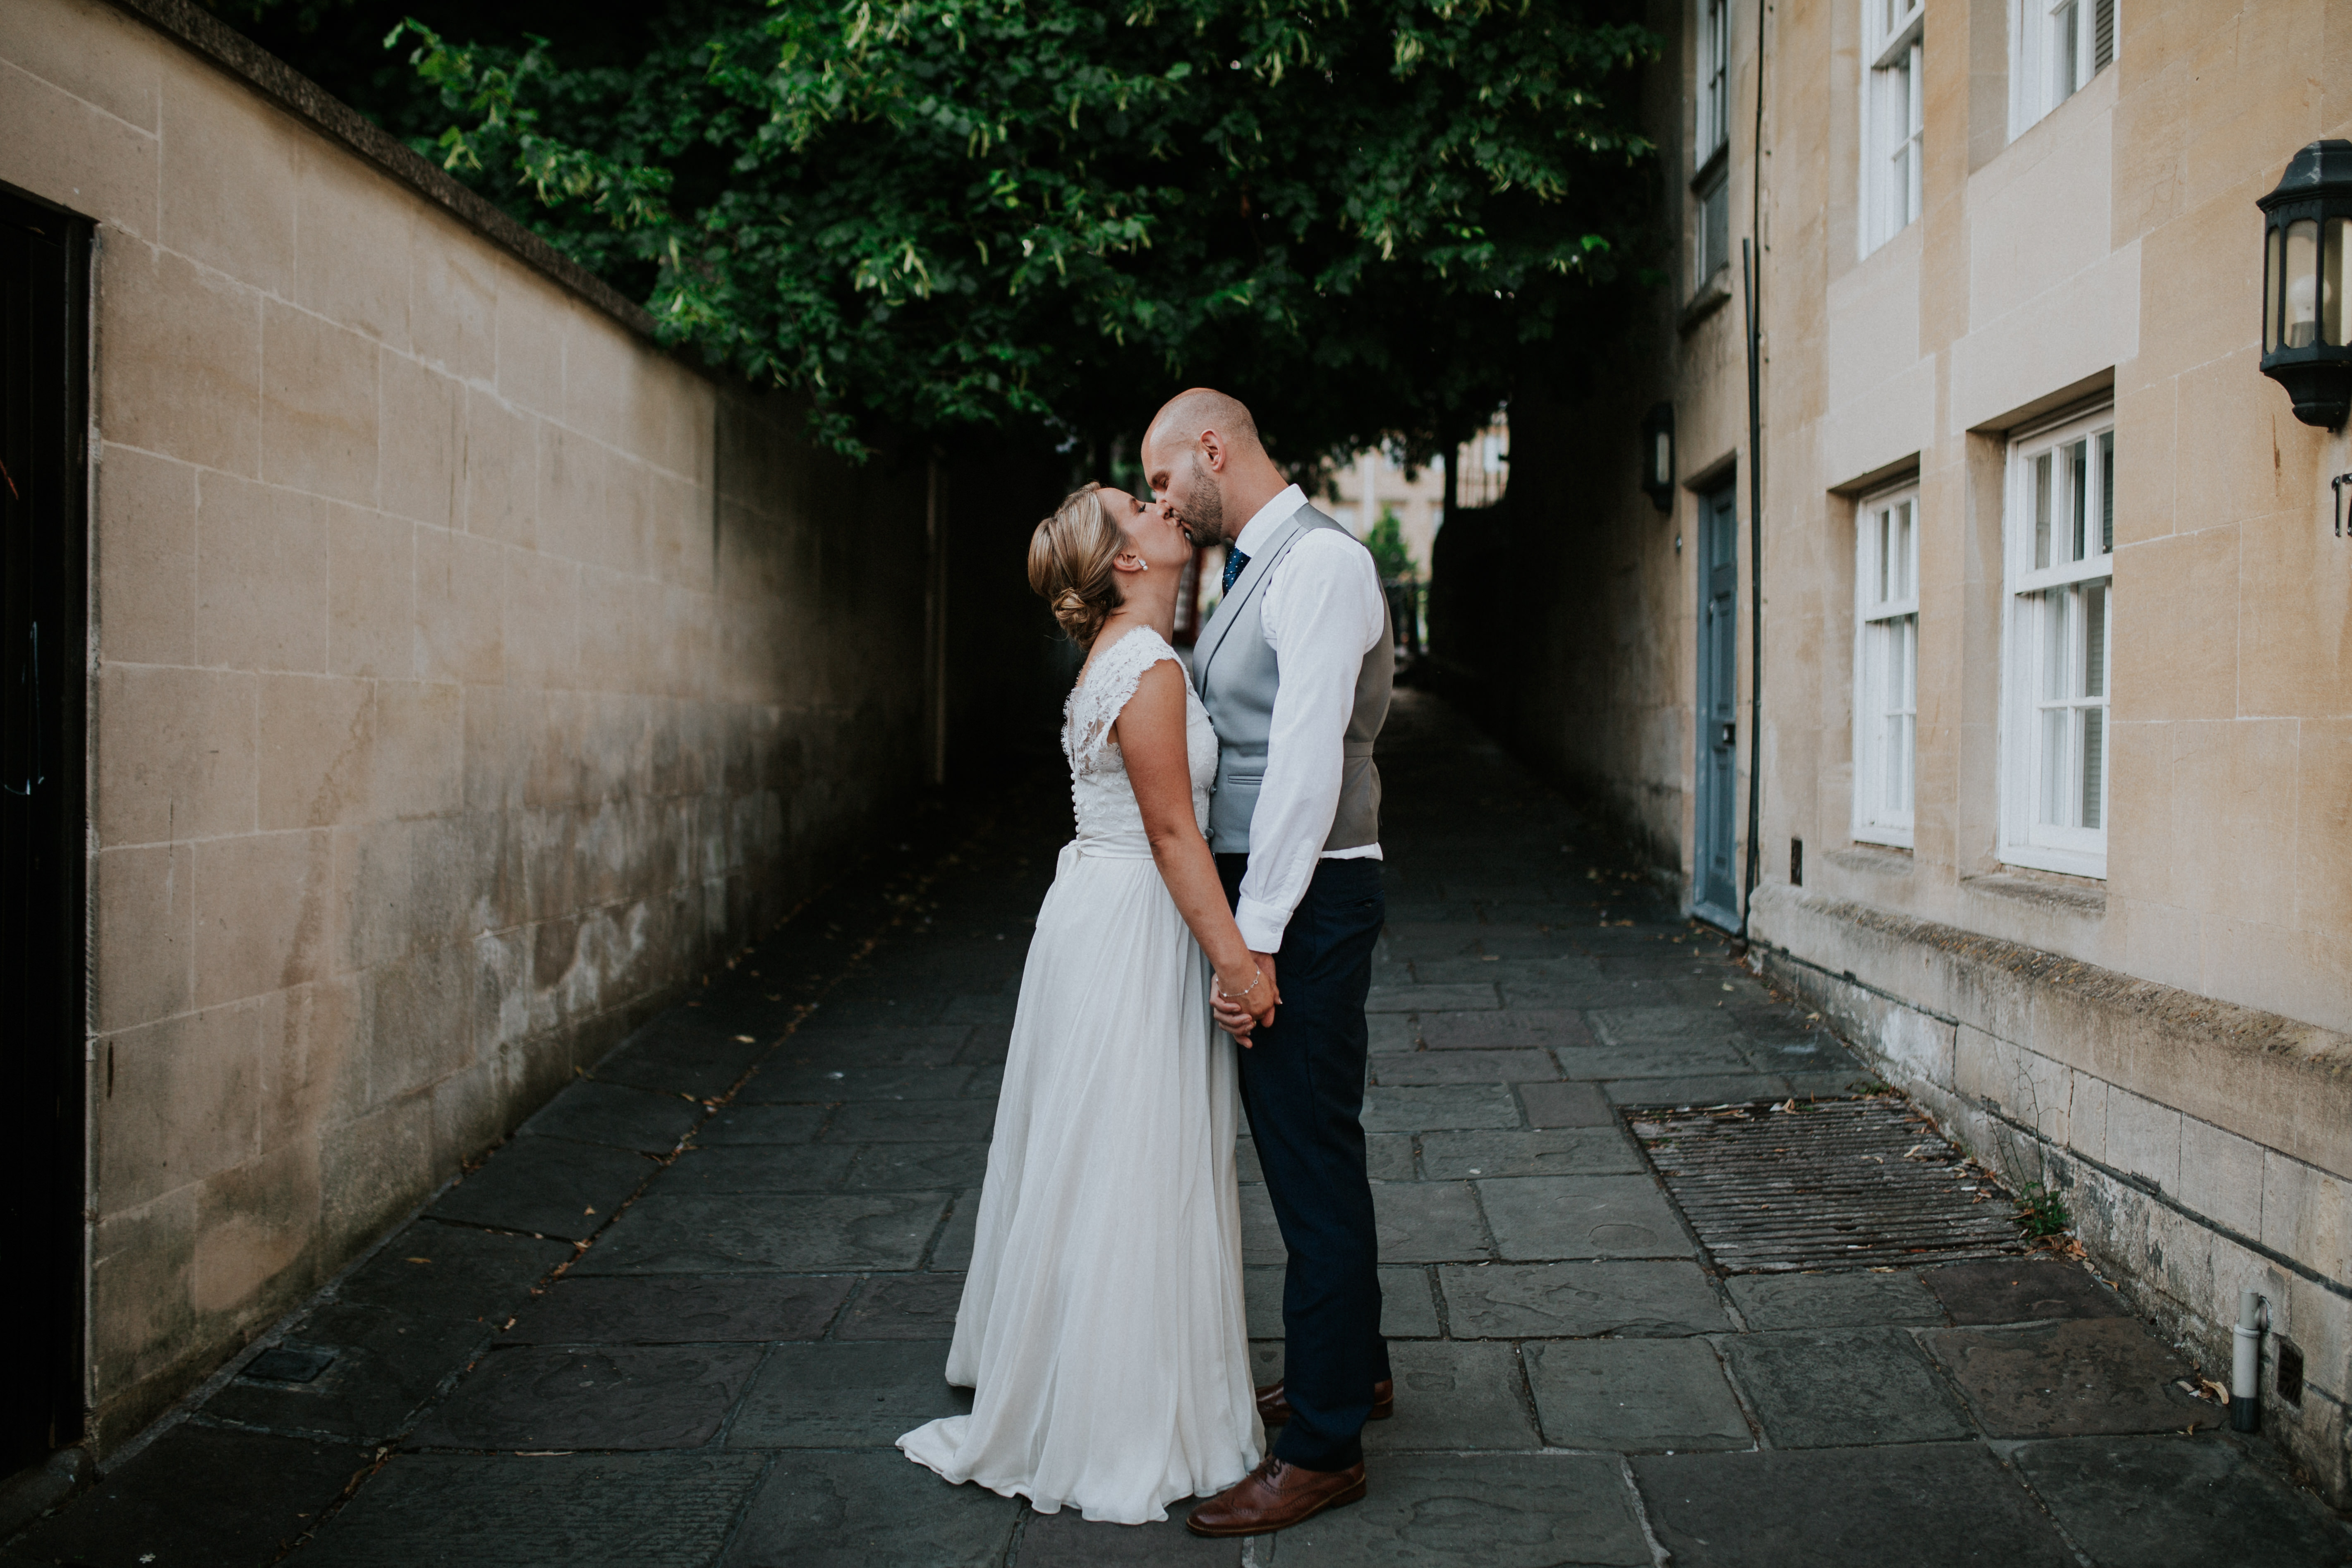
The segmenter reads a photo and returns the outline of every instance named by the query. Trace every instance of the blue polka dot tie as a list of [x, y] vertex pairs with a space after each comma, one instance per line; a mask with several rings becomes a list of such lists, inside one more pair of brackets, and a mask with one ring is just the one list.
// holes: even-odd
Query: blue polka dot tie
[[1250, 557], [1237, 549], [1229, 546], [1223, 572], [1222, 592], [1229, 594], [1240, 574], [1247, 564]]

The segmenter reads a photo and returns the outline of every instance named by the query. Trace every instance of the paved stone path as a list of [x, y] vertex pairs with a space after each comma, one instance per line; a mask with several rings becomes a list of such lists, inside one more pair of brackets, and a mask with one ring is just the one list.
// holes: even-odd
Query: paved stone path
[[[1068, 818], [1052, 782], [954, 821], [927, 820], [686, 1004], [650, 1024], [283, 1330], [280, 1352], [222, 1380], [194, 1414], [0, 1554], [8, 1563], [427, 1564], [1012, 1565], [1156, 1563], [1559, 1565], [2332, 1564], [2352, 1561], [2352, 1538], [2263, 1447], [2218, 1431], [2220, 1410], [2179, 1391], [2189, 1369], [2083, 1268], [2045, 1258], [1902, 1271], [1724, 1276], [1712, 1268], [1648, 1166], [1620, 1108], [1846, 1095], [1864, 1079], [1842, 1047], [1734, 965], [1605, 839], [1433, 700], [1403, 693], [1385, 742], [1391, 922], [1379, 960], [1368, 1110], [1400, 1413], [1369, 1430], [1370, 1499], [1277, 1538], [1208, 1543], [1166, 1526], [1099, 1527], [935, 1480], [888, 1447], [897, 1433], [960, 1405], [940, 1380], [1027, 931]], [[1244, 1186], [1249, 1310], [1260, 1379], [1279, 1370], [1281, 1248], [1261, 1186]]]

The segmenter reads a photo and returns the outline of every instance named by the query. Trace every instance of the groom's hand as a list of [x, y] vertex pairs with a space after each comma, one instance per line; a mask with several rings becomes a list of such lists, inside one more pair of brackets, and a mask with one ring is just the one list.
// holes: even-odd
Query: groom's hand
[[1253, 998], [1262, 1003], [1261, 1009], [1252, 1016], [1253, 1024], [1270, 1026], [1275, 1020], [1276, 1005], [1280, 1000], [1275, 955], [1269, 952], [1253, 952], [1253, 957], [1265, 980], [1263, 998]]
[[1226, 997], [1221, 989], [1213, 988], [1213, 1012], [1217, 1023], [1246, 1048], [1253, 1045], [1252, 1033], [1259, 1024], [1271, 1025], [1280, 998], [1276, 972], [1276, 962], [1272, 953], [1252, 952], [1252, 957], [1262, 977], [1252, 1000], [1259, 1004], [1255, 1012]]

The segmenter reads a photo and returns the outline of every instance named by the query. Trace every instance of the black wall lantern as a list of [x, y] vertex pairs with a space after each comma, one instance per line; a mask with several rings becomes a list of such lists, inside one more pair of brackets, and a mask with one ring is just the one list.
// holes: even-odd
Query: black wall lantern
[[1673, 510], [1675, 478], [1674, 410], [1671, 403], [1662, 402], [1653, 405], [1642, 423], [1642, 454], [1643, 474], [1641, 486], [1663, 514]]
[[2304, 146], [2290, 163], [2278, 186], [2257, 202], [2265, 217], [2262, 372], [2280, 382], [2293, 398], [2294, 416], [2305, 424], [2334, 429], [2342, 426], [2352, 405], [2352, 141], [2323, 140]]

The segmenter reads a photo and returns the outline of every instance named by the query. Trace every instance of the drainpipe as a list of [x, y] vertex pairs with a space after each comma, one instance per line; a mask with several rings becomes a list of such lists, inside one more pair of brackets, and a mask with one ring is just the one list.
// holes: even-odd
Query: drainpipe
[[2241, 1291], [2238, 1319], [2233, 1333], [2233, 1365], [2230, 1410], [2231, 1429], [2241, 1432], [2254, 1432], [2259, 1426], [2259, 1373], [2261, 1342], [2267, 1315], [2267, 1305], [2261, 1294], [2250, 1289]]
[[1769, 0], [1758, 3], [1757, 81], [1751, 172], [1751, 231], [1742, 243], [1743, 276], [1748, 321], [1747, 360], [1749, 422], [1748, 475], [1750, 494], [1751, 680], [1748, 839], [1738, 936], [1743, 952], [1748, 944], [1753, 895], [1760, 875], [1760, 700], [1762, 673], [1760, 325], [1758, 304], [1762, 179], [1765, 170], [1765, 63]]
[[1760, 697], [1762, 665], [1760, 567], [1761, 555], [1760, 414], [1760, 343], [1756, 299], [1757, 269], [1752, 239], [1743, 239], [1743, 273], [1748, 313], [1748, 369], [1749, 423], [1749, 457], [1748, 464], [1750, 494], [1751, 569], [1751, 708], [1749, 726], [1749, 782], [1746, 861], [1738, 936], [1743, 944], [1748, 940], [1750, 910], [1759, 873], [1760, 795]]

